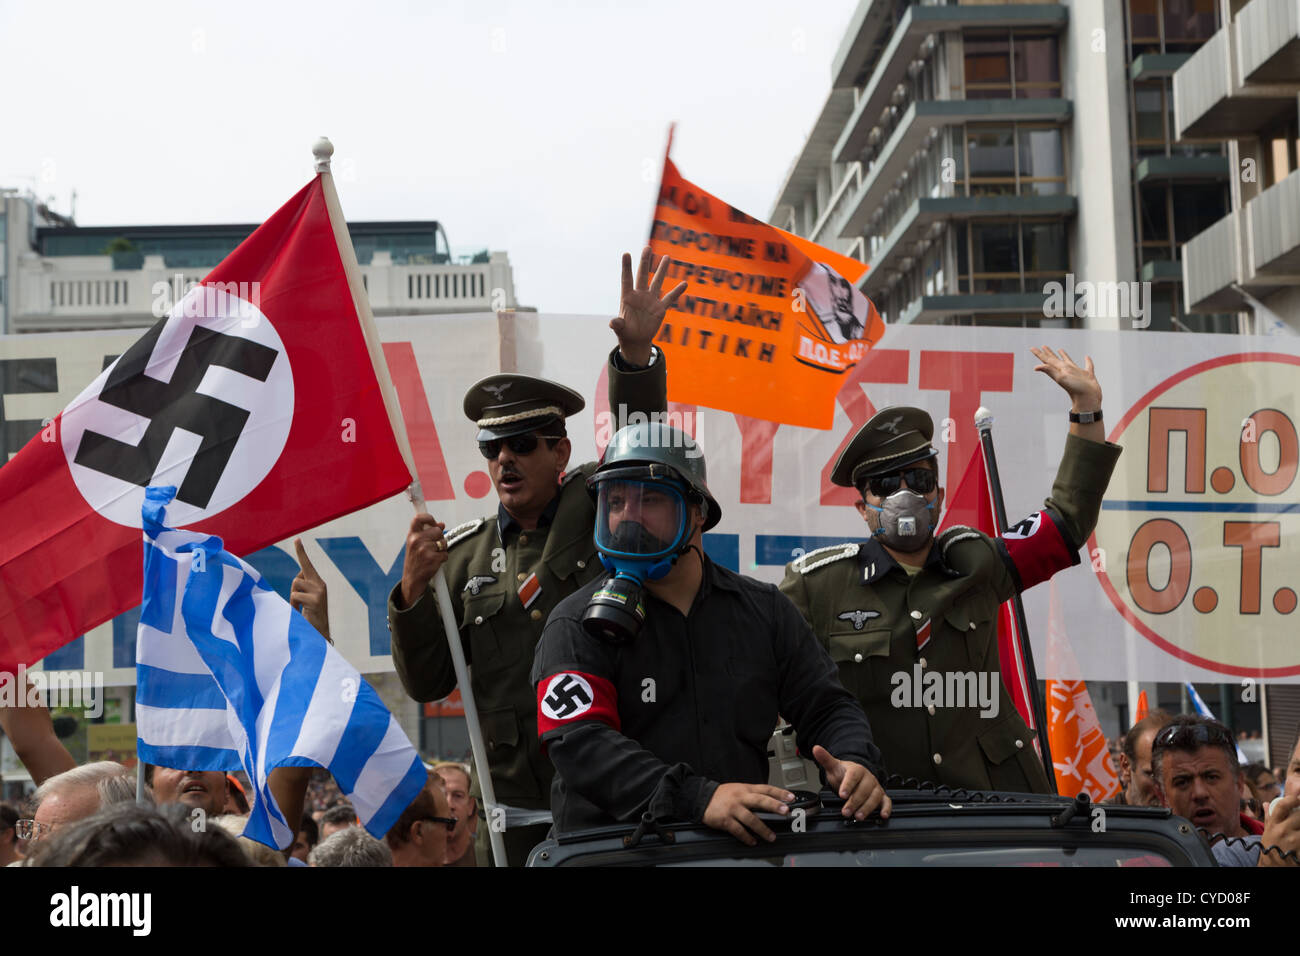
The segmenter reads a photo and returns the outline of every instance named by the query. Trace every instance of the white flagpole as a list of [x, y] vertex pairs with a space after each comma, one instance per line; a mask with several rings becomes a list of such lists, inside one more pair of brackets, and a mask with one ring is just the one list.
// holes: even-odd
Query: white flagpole
[[[332, 179], [329, 160], [335, 149], [327, 138], [323, 137], [314, 144], [315, 168], [321, 179], [323, 193], [354, 304], [397, 443], [412, 479], [408, 492], [417, 513], [427, 509], [406, 430], [364, 287], [355, 253]], [[467, 729], [484, 801], [493, 860], [498, 867], [505, 867], [507, 863], [503, 837], [495, 824], [497, 806], [476, 706], [457, 625], [451, 611], [452, 604], [443, 571], [440, 567], [433, 580], [434, 589], [464, 706]]]

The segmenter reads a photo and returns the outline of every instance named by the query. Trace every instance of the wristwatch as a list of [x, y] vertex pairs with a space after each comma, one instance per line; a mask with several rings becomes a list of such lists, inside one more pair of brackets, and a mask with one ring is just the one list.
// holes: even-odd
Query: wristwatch
[[1094, 412], [1085, 412], [1081, 413], [1069, 412], [1069, 419], [1070, 423], [1089, 424], [1102, 421], [1102, 411], [1098, 410]]

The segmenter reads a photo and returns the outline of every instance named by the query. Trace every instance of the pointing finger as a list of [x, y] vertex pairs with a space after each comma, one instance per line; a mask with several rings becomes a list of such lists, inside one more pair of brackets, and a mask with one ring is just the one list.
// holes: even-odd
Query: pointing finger
[[295, 538], [295, 547], [298, 562], [305, 577], [319, 579], [319, 575], [309, 558], [303, 545], [301, 538]]

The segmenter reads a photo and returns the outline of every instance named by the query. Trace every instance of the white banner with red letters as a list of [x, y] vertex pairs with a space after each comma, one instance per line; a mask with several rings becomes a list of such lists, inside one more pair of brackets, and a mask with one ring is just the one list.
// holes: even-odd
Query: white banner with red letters
[[[1125, 449], [1107, 493], [1096, 532], [1082, 550], [1082, 563], [1056, 577], [1062, 611], [1083, 678], [1090, 680], [1300, 681], [1300, 483], [1297, 479], [1300, 411], [1300, 339], [1168, 333], [890, 326], [881, 342], [845, 375], [830, 431], [786, 426], [691, 406], [671, 405], [669, 420], [693, 433], [706, 451], [710, 488], [724, 513], [705, 541], [713, 558], [763, 580], [779, 581], [785, 563], [804, 551], [864, 534], [850, 491], [829, 484], [830, 467], [855, 427], [885, 404], [918, 404], [934, 417], [944, 486], [954, 488], [976, 443], [972, 414], [982, 404], [995, 414], [994, 436], [1009, 518], [1013, 522], [1038, 509], [1049, 493], [1068, 431], [1069, 398], [1050, 379], [1035, 371], [1030, 345], [1062, 347], [1079, 362], [1091, 354], [1104, 392], [1105, 432]], [[605, 400], [604, 361], [614, 342], [606, 317], [521, 314], [380, 319], [380, 331], [431, 512], [449, 526], [495, 510], [496, 499], [460, 402], [469, 384], [502, 368], [555, 379], [586, 395], [589, 407], [568, 423], [576, 463], [593, 459], [620, 422]], [[401, 495], [302, 535], [327, 584], [333, 636], [348, 659], [364, 672], [390, 669], [384, 599], [399, 575], [411, 504]], [[138, 331], [0, 338], [5, 421], [37, 422], [54, 414], [138, 335]], [[47, 658], [46, 667], [103, 671], [108, 684], [133, 682], [135, 620], [128, 613]], [[1047, 586], [1024, 595], [1039, 678], [1046, 678]], [[285, 592], [297, 569], [290, 541], [252, 555], [253, 564]]]

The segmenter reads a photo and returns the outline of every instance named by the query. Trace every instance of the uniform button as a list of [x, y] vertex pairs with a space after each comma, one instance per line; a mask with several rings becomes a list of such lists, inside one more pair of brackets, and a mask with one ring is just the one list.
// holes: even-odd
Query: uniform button
[[539, 609], [534, 609], [531, 613], [532, 620], [536, 621], [541, 620], [542, 614]]
[[576, 563], [577, 568], [581, 570], [586, 568], [586, 564], [585, 560], [578, 560]]
[[920, 668], [924, 669], [928, 666], [926, 658], [922, 657], [918, 661]]
[[481, 625], [483, 622], [483, 616], [477, 616], [473, 622], [477, 625]]
[[856, 653], [854, 656], [854, 661], [857, 663], [861, 663], [863, 659], [863, 655], [860, 653]]
[[521, 582], [525, 580], [526, 576], [522, 571], [517, 574], [517, 580]]
[[971, 621], [969, 625], [969, 629], [973, 631], [977, 629], [977, 624], [975, 621]]
[[912, 610], [910, 615], [913, 620], [920, 620], [923, 616], [921, 611], [917, 610]]
[[927, 707], [929, 715], [934, 716], [936, 712], [936, 707], [932, 704]]
[[1024, 744], [1022, 739], [1017, 739], [1015, 743], [1017, 749], [1023, 749]]
[[528, 538], [526, 534], [521, 534], [519, 540], [519, 544], [522, 546], [526, 546], [528, 543]]
[[940, 754], [936, 753], [932, 757], [934, 764], [938, 765], [942, 763], [942, 758]]

